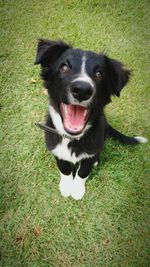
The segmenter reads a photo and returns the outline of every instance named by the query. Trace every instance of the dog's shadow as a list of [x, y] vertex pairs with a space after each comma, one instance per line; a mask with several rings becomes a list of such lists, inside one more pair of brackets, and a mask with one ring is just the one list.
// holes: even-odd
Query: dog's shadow
[[[105, 176], [101, 175], [104, 169], [104, 166], [107, 165], [108, 161], [109, 162], [111, 163], [109, 164], [114, 166], [114, 172], [116, 169], [115, 165], [116, 166], [120, 163], [121, 165], [121, 162], [125, 162], [127, 156], [130, 157], [130, 155], [132, 160], [132, 155], [129, 154], [132, 153], [135, 148], [135, 146], [126, 146], [122, 144], [121, 144], [117, 141], [110, 138], [111, 139], [106, 139], [105, 146], [100, 156], [98, 165], [93, 167], [89, 177], [89, 180], [95, 179], [97, 177], [98, 180], [100, 176], [101, 181], [104, 180], [105, 180]], [[125, 151], [124, 149], [125, 147]], [[111, 167], [112, 169], [112, 166]]]

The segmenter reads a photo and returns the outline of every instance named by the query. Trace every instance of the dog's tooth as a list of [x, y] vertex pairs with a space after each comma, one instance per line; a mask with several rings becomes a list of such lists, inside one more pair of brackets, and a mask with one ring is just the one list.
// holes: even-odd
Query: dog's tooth
[[67, 115], [68, 111], [67, 109], [67, 105], [65, 104], [63, 104], [63, 110], [65, 115]]
[[67, 106], [68, 105], [64, 105], [64, 110], [66, 115], [68, 113]]
[[84, 115], [85, 117], [87, 114], [87, 110], [85, 108]]

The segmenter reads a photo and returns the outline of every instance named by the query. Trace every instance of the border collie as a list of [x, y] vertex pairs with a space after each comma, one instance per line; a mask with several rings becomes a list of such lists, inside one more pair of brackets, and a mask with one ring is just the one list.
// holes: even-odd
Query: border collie
[[99, 54], [89, 51], [74, 48], [62, 41], [55, 41], [40, 39], [38, 43], [37, 53], [35, 63], [41, 65], [41, 76], [44, 81], [44, 85], [47, 90], [49, 98], [49, 102], [48, 113], [45, 127], [45, 136], [47, 148], [52, 152], [56, 159], [61, 177], [59, 187], [62, 195], [66, 197], [71, 196], [76, 200], [81, 199], [85, 192], [85, 183], [93, 166], [99, 162], [100, 154], [102, 151], [106, 137], [112, 137], [127, 145], [147, 142], [147, 139], [143, 137], [129, 137], [122, 134], [109, 125], [104, 114], [104, 108], [111, 100], [111, 95], [119, 96], [122, 89], [127, 83], [130, 77], [131, 72], [125, 68], [121, 62], [110, 58], [104, 54]]

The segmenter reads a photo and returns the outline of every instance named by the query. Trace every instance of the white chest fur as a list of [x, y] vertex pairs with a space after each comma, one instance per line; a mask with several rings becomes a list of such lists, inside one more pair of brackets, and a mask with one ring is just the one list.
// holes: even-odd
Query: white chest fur
[[60, 159], [74, 163], [74, 164], [82, 160], [83, 159], [90, 158], [94, 156], [92, 155], [90, 155], [86, 153], [83, 153], [78, 156], [76, 156], [74, 152], [73, 154], [70, 148], [68, 148], [69, 141], [70, 142], [67, 138], [63, 138], [61, 143], [58, 144], [52, 151], [53, 154]]

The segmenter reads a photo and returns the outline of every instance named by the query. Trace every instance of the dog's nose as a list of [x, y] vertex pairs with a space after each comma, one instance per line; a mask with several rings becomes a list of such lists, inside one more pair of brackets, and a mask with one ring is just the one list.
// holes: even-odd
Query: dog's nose
[[75, 99], [76, 99], [80, 102], [87, 100], [92, 96], [93, 92], [93, 90], [90, 84], [85, 82], [77, 81], [73, 83], [72, 83], [70, 91], [71, 91], [71, 93]]

